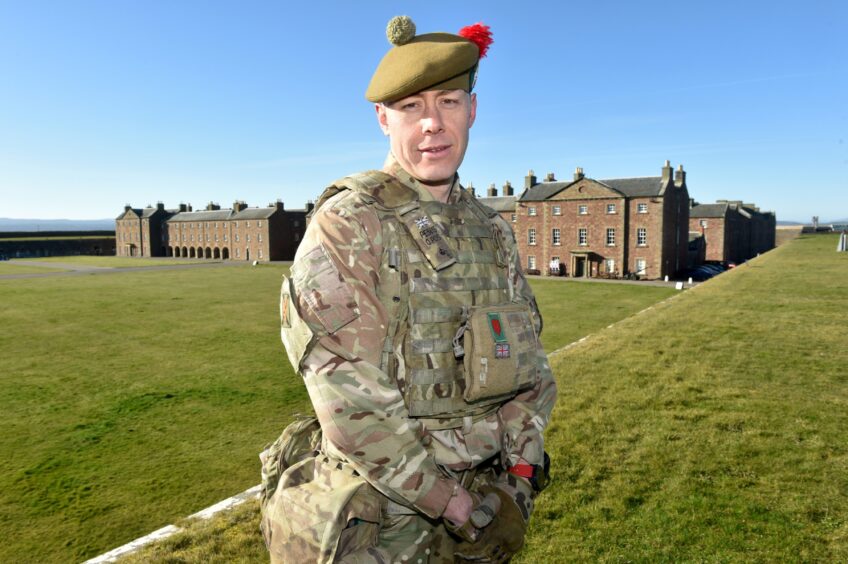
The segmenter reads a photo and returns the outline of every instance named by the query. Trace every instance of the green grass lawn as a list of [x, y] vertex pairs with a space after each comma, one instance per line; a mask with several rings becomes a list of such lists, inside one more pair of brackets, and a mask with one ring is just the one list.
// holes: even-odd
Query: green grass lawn
[[[848, 254], [835, 254], [835, 236], [802, 236], [749, 263], [594, 336], [552, 359], [561, 394], [547, 436], [553, 461], [552, 484], [539, 498], [524, 550], [512, 562], [848, 562], [848, 431]], [[187, 522], [187, 530], [136, 555], [130, 562], [260, 562], [268, 559], [259, 535], [257, 507], [254, 502], [207, 522]]]
[[66, 269], [56, 267], [40, 266], [36, 266], [24, 264], [17, 262], [2, 261], [0, 264], [0, 276], [4, 275], [23, 274], [35, 274], [66, 271]]
[[[0, 545], [0, 562], [77, 561], [102, 553], [248, 488], [259, 481], [258, 452], [278, 435], [294, 413], [310, 410], [304, 387], [289, 366], [278, 337], [278, 281], [286, 266], [262, 265], [256, 268], [218, 267], [0, 281], [0, 359], [0, 403], [3, 407], [3, 431], [0, 435], [0, 519], [6, 539]], [[667, 296], [669, 290], [618, 285], [628, 309], [598, 299], [599, 293], [609, 297], [610, 285], [541, 281], [537, 283], [542, 308], [549, 319], [545, 345], [552, 350]], [[552, 319], [573, 320], [588, 303], [607, 312], [594, 314], [595, 326], [574, 326], [553, 338]], [[128, 261], [139, 265], [155, 261], [109, 257], [54, 257], [56, 262], [97, 259], [98, 267]]]
[[169, 259], [162, 259], [138, 257], [95, 256], [90, 255], [79, 255], [75, 256], [58, 256], [23, 259], [24, 260], [42, 262], [54, 262], [72, 264], [77, 264], [83, 266], [91, 266], [115, 268], [121, 268], [151, 266], [169, 266], [183, 264], [194, 264], [208, 262], [213, 262], [209, 260], [179, 259], [180, 258]]

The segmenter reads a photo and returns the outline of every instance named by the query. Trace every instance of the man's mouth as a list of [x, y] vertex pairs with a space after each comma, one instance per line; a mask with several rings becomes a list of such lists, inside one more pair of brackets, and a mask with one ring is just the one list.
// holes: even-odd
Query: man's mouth
[[449, 149], [452, 145], [437, 145], [435, 146], [431, 146], [420, 148], [418, 149], [423, 153], [427, 153], [433, 155], [437, 155], [443, 153]]

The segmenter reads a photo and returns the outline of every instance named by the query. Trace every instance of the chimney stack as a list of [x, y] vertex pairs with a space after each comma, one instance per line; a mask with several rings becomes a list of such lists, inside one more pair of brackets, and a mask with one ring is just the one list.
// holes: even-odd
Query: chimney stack
[[158, 201], [156, 206], [157, 208], [157, 210], [164, 211], [164, 204], [162, 201]]
[[584, 177], [584, 173], [582, 167], [577, 167], [575, 168], [574, 177], [574, 181], [576, 181], [580, 180]]
[[675, 174], [675, 186], [680, 188], [685, 186], [686, 177], [686, 173], [683, 168], [683, 164], [679, 164], [678, 168]]
[[186, 204], [184, 203], [180, 203], [179, 206], [179, 211], [182, 212], [187, 212], [188, 210], [188, 208]]
[[125, 204], [125, 208], [124, 206], [125, 212], [126, 212], [130, 211], [132, 208], [131, 204]]
[[307, 212], [312, 212], [315, 207], [315, 203], [310, 200], [308, 201], [307, 202], [305, 208]]
[[234, 212], [238, 212], [242, 211], [248, 207], [245, 201], [238, 200], [233, 203], [233, 207], [232, 208]]
[[192, 212], [193, 210], [193, 208], [191, 204], [187, 204], [187, 210], [188, 212]]
[[281, 199], [277, 199], [276, 202], [269, 204], [269, 207], [275, 208], [278, 211], [284, 211], [284, 203]]
[[671, 183], [672, 179], [672, 169], [669, 160], [666, 160], [663, 168], [662, 169], [662, 185], [667, 186]]
[[695, 198], [689, 198], [689, 208], [690, 210], [694, 208], [697, 205], [694, 199]]
[[525, 182], [524, 186], [525, 190], [530, 188], [537, 183], [537, 179], [535, 175], [533, 170], [531, 169], [525, 177]]
[[554, 182], [556, 181], [555, 176], [553, 172], [548, 172], [545, 178], [545, 182]]
[[491, 183], [487, 191], [487, 197], [497, 197], [497, 189], [495, 184]]
[[502, 188], [502, 192], [503, 196], [513, 196], [513, 187], [512, 187], [510, 182], [506, 181]]
[[213, 211], [220, 210], [220, 205], [212, 202], [211, 201], [207, 204], [206, 209], [206, 211]]
[[476, 194], [475, 189], [473, 185], [473, 182], [469, 181], [468, 186], [467, 184], [466, 188], [471, 195], [472, 197], [476, 197]]

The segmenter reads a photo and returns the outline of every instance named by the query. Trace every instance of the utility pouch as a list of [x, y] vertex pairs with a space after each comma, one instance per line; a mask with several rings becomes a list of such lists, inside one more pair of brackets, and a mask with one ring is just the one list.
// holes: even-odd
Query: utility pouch
[[513, 396], [522, 390], [534, 386], [539, 377], [536, 358], [538, 345], [529, 304], [510, 304], [470, 308], [466, 310], [465, 321], [458, 331], [454, 341], [454, 353], [457, 358], [463, 358], [465, 382], [464, 399], [470, 403], [493, 399], [503, 399]]

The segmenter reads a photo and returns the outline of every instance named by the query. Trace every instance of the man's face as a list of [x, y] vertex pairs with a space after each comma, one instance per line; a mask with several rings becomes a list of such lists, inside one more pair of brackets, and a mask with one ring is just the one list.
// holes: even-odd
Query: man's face
[[400, 166], [415, 178], [427, 184], [440, 185], [450, 182], [462, 162], [468, 144], [469, 130], [476, 118], [476, 95], [460, 90], [425, 91], [388, 104], [376, 104], [376, 110], [379, 124], [384, 133], [390, 137], [391, 151]]

